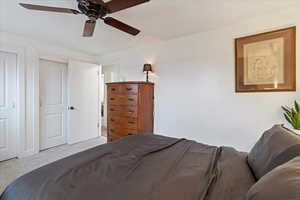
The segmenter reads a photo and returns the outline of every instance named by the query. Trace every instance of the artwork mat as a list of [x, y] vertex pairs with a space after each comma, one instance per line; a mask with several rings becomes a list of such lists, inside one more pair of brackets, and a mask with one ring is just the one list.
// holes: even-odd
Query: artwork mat
[[[236, 55], [236, 92], [258, 92], [281, 91], [296, 91], [296, 27], [292, 27], [288, 28], [274, 31], [235, 39]], [[250, 60], [255, 58], [255, 54], [249, 52], [249, 48], [255, 49], [255, 46], [260, 47], [268, 44], [272, 46], [273, 45], [278, 49], [275, 57], [271, 55], [265, 56], [267, 61], [270, 62], [271, 61], [277, 65], [275, 68], [266, 66], [266, 70], [275, 69], [275, 72], [269, 73], [273, 78], [265, 80], [258, 79], [254, 79], [249, 76], [249, 67], [247, 67], [247, 62], [249, 62], [249, 53], [250, 55]], [[264, 75], [266, 73], [265, 69], [260, 71]], [[256, 56], [264, 56], [258, 52]], [[259, 69], [255, 71], [260, 75], [262, 75], [258, 73]]]

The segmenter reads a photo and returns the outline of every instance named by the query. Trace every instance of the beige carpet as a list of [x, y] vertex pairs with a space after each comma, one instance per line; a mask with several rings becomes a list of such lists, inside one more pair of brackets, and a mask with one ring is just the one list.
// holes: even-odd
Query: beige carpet
[[31, 171], [40, 167], [48, 164], [55, 161], [69, 156], [76, 153], [89, 149], [102, 144], [106, 143], [106, 139], [103, 137], [95, 139], [71, 145], [64, 145], [43, 151], [38, 154], [29, 157], [18, 159], [14, 159], [2, 162], [0, 162], [0, 194], [2, 193], [6, 186], [10, 184], [14, 180], [20, 176]]

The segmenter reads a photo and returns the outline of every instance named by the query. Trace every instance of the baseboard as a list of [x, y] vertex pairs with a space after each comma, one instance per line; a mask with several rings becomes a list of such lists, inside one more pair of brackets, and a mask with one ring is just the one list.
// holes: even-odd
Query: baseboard
[[29, 151], [20, 152], [17, 157], [20, 158], [22, 158], [34, 155], [40, 153], [37, 151], [31, 150], [27, 150]]
[[96, 136], [98, 137], [93, 137], [81, 139], [70, 141], [67, 142], [67, 144], [71, 145], [83, 142], [94, 139], [99, 138], [106, 138], [102, 136]]

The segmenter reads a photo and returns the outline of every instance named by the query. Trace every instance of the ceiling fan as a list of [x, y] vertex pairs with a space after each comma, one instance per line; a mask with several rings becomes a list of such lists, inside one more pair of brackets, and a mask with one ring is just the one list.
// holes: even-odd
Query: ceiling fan
[[84, 27], [83, 36], [86, 37], [92, 37], [95, 29], [97, 19], [103, 19], [104, 23], [134, 36], [139, 34], [141, 31], [137, 29], [118, 20], [111, 17], [105, 17], [109, 14], [114, 13], [147, 2], [151, 0], [113, 0], [106, 2], [102, 0], [77, 0], [78, 6], [79, 11], [73, 9], [54, 7], [50, 7], [38, 5], [20, 3], [21, 6], [27, 9], [42, 11], [56, 12], [72, 14], [78, 15], [79, 14], [84, 14], [89, 18], [86, 22]]

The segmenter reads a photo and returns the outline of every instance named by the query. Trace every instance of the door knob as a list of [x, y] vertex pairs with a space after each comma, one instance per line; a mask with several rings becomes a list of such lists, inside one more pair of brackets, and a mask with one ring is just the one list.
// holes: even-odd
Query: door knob
[[75, 107], [71, 106], [67, 108], [70, 110], [75, 110]]
[[15, 109], [16, 107], [16, 102], [12, 102], [12, 109]]

